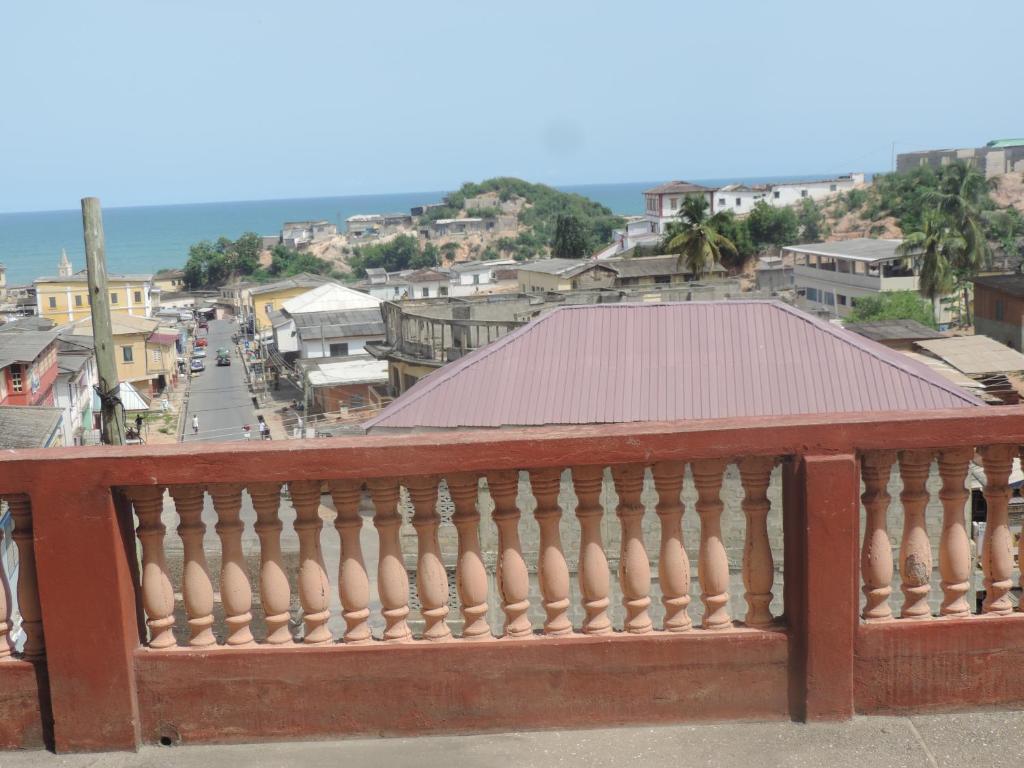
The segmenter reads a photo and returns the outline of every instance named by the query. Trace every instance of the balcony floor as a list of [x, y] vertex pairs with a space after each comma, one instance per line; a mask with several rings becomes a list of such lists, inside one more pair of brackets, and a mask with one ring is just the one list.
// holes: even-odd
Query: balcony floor
[[1, 759], [5, 768], [147, 768], [166, 766], [206, 768], [215, 765], [243, 765], [258, 768], [294, 765], [315, 768], [349, 765], [421, 768], [426, 765], [493, 766], [616, 766], [641, 764], [648, 768], [685, 768], [700, 766], [757, 766], [761, 768], [815, 766], [862, 768], [867, 765], [946, 768], [975, 765], [993, 768], [1024, 765], [1024, 743], [1020, 739], [1024, 712], [988, 711], [982, 712], [901, 717], [859, 717], [847, 723], [828, 724], [762, 723], [626, 728], [411, 738], [371, 739], [220, 746], [145, 747], [137, 754], [54, 755], [44, 752], [7, 752]]

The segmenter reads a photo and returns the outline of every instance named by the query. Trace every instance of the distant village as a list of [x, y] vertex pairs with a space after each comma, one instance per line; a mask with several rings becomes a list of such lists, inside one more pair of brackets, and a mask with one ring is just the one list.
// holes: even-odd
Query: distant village
[[[703, 198], [709, 211], [748, 215], [760, 202], [776, 207], [826, 201], [867, 186], [863, 173], [762, 185], [729, 184], [716, 189], [676, 180], [644, 191], [642, 215], [626, 217], [626, 225], [588, 259], [540, 258], [532, 261], [459, 259], [427, 268], [392, 271], [370, 267], [358, 282], [347, 284], [321, 275], [301, 274], [271, 282], [236, 281], [210, 291], [187, 291], [182, 270], [108, 276], [122, 401], [130, 415], [145, 414], [146, 433], [133, 435], [138, 442], [175, 442], [183, 433], [189, 380], [202, 375], [206, 364], [200, 325], [208, 317], [236, 322], [231, 352], [238, 355], [256, 407], [266, 409], [284, 435], [307, 437], [355, 431], [426, 377], [561, 309], [585, 306], [735, 301], [779, 301], [835, 328], [849, 320], [857, 299], [898, 291], [918, 292], [919, 271], [900, 249], [901, 239], [850, 237], [786, 246], [758, 258], [751, 271], [733, 274], [716, 262], [705, 274], [694, 275], [677, 254], [634, 255], [658, 250], [689, 197]], [[61, 254], [55, 275], [38, 277], [30, 286], [9, 286], [0, 267], [0, 304], [8, 322], [0, 327], [0, 432], [10, 448], [97, 443], [100, 428], [87, 275]], [[1024, 276], [993, 271], [974, 278], [975, 335], [953, 327], [953, 302], [936, 302], [933, 328], [908, 320], [845, 325], [845, 330], [897, 351], [988, 403], [1017, 402], [1024, 362]], [[468, 202], [466, 208], [492, 210], [494, 216], [436, 219], [426, 226], [416, 224], [435, 204], [424, 204], [404, 213], [350, 216], [343, 235], [328, 221], [286, 222], [279, 234], [263, 237], [263, 246], [307, 250], [342, 238], [346, 244], [376, 242], [403, 232], [451, 242], [515, 228], [517, 205], [486, 196]], [[1024, 167], [1024, 144], [978, 150], [988, 174]], [[901, 170], [926, 164], [942, 167], [965, 150], [900, 155]], [[290, 397], [271, 396], [283, 383]]]

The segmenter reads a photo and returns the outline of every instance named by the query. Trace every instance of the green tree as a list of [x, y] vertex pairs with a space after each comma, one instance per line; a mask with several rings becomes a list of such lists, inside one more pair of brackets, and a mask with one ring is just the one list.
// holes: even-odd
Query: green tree
[[739, 258], [736, 245], [717, 230], [715, 217], [707, 216], [708, 203], [702, 195], [688, 195], [684, 200], [680, 210], [680, 222], [676, 227], [672, 227], [666, 239], [665, 251], [678, 254], [678, 263], [699, 280], [712, 266], [722, 262], [723, 253]]
[[953, 266], [959, 259], [965, 244], [961, 236], [950, 229], [946, 220], [937, 210], [931, 210], [926, 213], [919, 230], [908, 233], [896, 251], [899, 255], [912, 259], [918, 276], [920, 294], [932, 302], [934, 318], [938, 319], [940, 301], [957, 287]]
[[266, 273], [275, 277], [287, 277], [302, 273], [309, 273], [323, 275], [335, 275], [335, 270], [331, 263], [307, 252], [302, 252], [290, 249], [280, 243], [271, 250], [272, 262]]
[[579, 220], [575, 215], [559, 215], [556, 221], [555, 230], [551, 245], [552, 256], [556, 258], [576, 259], [583, 258], [588, 252], [587, 237]]
[[903, 319], [915, 320], [931, 328], [936, 327], [932, 305], [914, 291], [893, 291], [854, 298], [852, 310], [847, 322], [867, 322], [871, 321]]
[[230, 265], [228, 259], [218, 245], [208, 240], [203, 240], [192, 245], [189, 249], [189, 256], [184, 269], [185, 275], [185, 282], [190, 289], [200, 289], [220, 285], [226, 281], [230, 273]]
[[263, 249], [262, 239], [258, 234], [251, 232], [246, 232], [232, 245], [232, 261], [234, 270], [239, 274], [248, 275], [256, 273], [260, 269], [259, 256]]
[[800, 242], [807, 243], [819, 242], [828, 235], [829, 231], [824, 215], [814, 200], [809, 197], [802, 199], [797, 215]]
[[761, 247], [769, 245], [777, 248], [795, 243], [798, 239], [800, 226], [795, 211], [788, 207], [775, 208], [763, 200], [758, 200], [747, 219], [747, 224], [751, 238], [755, 245]]

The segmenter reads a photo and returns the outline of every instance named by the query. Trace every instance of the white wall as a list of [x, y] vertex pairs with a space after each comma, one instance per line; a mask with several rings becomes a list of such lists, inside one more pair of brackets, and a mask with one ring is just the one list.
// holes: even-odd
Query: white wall
[[301, 357], [304, 359], [330, 357], [330, 344], [348, 343], [348, 355], [367, 354], [365, 350], [365, 343], [369, 341], [384, 341], [384, 336], [378, 337], [341, 337], [327, 338], [322, 341], [318, 339], [302, 342], [302, 350]]

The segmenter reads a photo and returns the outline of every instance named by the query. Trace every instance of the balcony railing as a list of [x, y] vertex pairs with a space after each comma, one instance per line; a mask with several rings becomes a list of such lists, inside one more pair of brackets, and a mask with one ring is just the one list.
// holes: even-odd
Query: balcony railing
[[[16, 589], [26, 638], [22, 655], [0, 641], [0, 744], [35, 747], [50, 737], [58, 750], [133, 749], [140, 743], [234, 741], [358, 734], [406, 734], [716, 719], [833, 719], [873, 713], [1020, 704], [1024, 697], [1024, 620], [1009, 597], [1019, 583], [1008, 516], [1010, 466], [1024, 440], [1024, 407], [989, 410], [381, 436], [238, 446], [61, 449], [7, 452], [0, 457], [0, 492], [12, 507], [21, 567]], [[984, 468], [987, 527], [980, 559], [984, 600], [976, 613], [967, 598], [973, 582], [971, 545], [964, 517], [971, 460]], [[893, 527], [893, 484], [899, 487], [902, 534]], [[0, 602], [0, 636], [10, 627], [9, 600]], [[941, 519], [927, 512], [933, 496], [941, 505]]]

